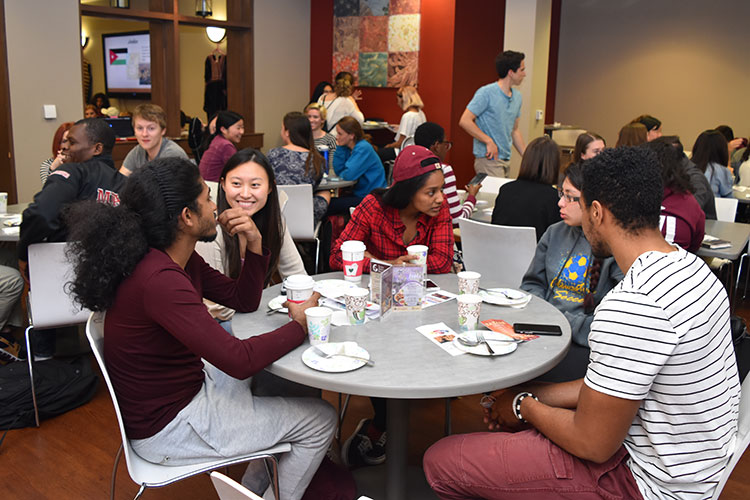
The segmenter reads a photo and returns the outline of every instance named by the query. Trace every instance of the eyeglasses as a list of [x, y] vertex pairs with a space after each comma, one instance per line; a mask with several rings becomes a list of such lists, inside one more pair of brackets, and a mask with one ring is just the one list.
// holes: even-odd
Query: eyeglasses
[[452, 147], [453, 143], [450, 141], [441, 141], [440, 144], [442, 144], [446, 146], [447, 150], [450, 150]]
[[578, 203], [580, 199], [580, 197], [576, 197], [565, 194], [561, 189], [558, 189], [558, 197], [561, 199], [565, 199], [566, 204], [567, 203]]

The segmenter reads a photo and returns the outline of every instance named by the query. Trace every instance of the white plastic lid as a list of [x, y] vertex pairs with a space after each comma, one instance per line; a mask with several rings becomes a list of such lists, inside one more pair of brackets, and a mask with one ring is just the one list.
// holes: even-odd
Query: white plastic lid
[[355, 252], [362, 251], [366, 251], [366, 246], [362, 241], [354, 240], [349, 240], [342, 243], [341, 248], [342, 251]]
[[286, 278], [285, 283], [285, 287], [288, 289], [297, 290], [301, 290], [308, 289], [314, 287], [315, 282], [313, 278], [307, 275], [292, 275]]

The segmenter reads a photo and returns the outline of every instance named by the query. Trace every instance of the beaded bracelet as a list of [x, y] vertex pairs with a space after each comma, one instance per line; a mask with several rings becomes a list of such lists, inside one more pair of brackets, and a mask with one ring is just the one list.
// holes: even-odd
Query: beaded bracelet
[[512, 409], [515, 416], [518, 420], [524, 423], [528, 423], [523, 417], [520, 411], [522, 401], [527, 397], [531, 397], [537, 401], [539, 401], [538, 397], [529, 392], [521, 392], [516, 395], [512, 403]]

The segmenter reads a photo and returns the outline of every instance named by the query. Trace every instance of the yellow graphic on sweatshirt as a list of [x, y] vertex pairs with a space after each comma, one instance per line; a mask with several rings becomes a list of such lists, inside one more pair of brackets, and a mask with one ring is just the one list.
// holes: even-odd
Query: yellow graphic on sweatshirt
[[579, 253], [570, 256], [558, 277], [550, 283], [550, 288], [554, 290], [554, 294], [552, 298], [578, 303], [582, 303], [588, 288], [587, 279], [589, 256], [585, 254]]

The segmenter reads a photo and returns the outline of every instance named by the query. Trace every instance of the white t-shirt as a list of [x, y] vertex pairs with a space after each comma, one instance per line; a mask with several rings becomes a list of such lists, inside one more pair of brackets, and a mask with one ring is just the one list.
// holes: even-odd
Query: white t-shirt
[[422, 124], [426, 122], [426, 117], [423, 111], [419, 110], [420, 111], [408, 111], [403, 114], [396, 134], [394, 139], [397, 139], [400, 134], [406, 138], [414, 136], [416, 129]]
[[353, 102], [347, 97], [337, 97], [331, 101], [324, 102], [325, 94], [319, 98], [318, 103], [322, 106], [326, 108], [326, 124], [329, 129], [328, 131], [332, 136], [337, 136], [336, 125], [340, 119], [346, 116], [351, 116], [358, 121], [360, 125], [364, 123], [364, 116], [362, 112], [357, 110]]
[[725, 289], [702, 260], [682, 249], [670, 253], [648, 252], [638, 257], [624, 278], [603, 300], [596, 311], [589, 338], [591, 353], [585, 383], [593, 390], [619, 398], [642, 401], [624, 442], [630, 457], [628, 464], [644, 499], [680, 498], [687, 499], [710, 498], [733, 449], [737, 431], [740, 386], [729, 324], [729, 306]]

